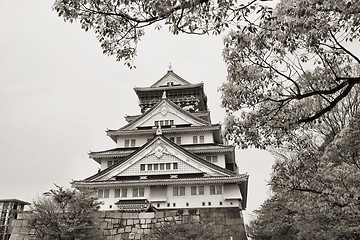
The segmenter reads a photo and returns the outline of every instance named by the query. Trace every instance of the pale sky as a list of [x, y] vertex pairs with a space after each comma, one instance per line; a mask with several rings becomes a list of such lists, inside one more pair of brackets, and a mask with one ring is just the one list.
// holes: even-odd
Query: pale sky
[[[99, 151], [113, 148], [117, 146], [105, 133], [106, 128], [117, 129], [125, 124], [124, 115], [140, 114], [140, 110], [133, 87], [149, 86], [166, 74], [170, 63], [174, 72], [191, 83], [204, 82], [208, 103], [213, 123], [223, 122], [224, 111], [221, 107], [221, 94], [216, 90], [226, 79], [227, 75], [221, 52], [223, 47], [222, 37], [204, 36], [173, 36], [165, 31], [151, 31], [139, 44], [138, 56], [135, 61], [137, 68], [130, 70], [120, 62], [116, 62], [114, 58], [103, 55], [102, 50], [93, 33], [82, 30], [77, 23], [65, 23], [51, 8], [53, 1], [35, 0], [0, 0], [0, 151], [1, 155], [0, 176], [0, 198], [15, 198], [30, 202], [35, 198], [57, 185], [69, 187], [72, 180], [81, 180], [97, 172], [99, 165], [87, 156], [88, 151]], [[270, 195], [268, 185], [273, 159], [269, 153], [257, 150], [238, 150], [237, 155], [240, 172], [249, 174], [249, 184], [248, 207], [244, 214], [247, 220], [253, 210], [259, 208], [260, 204]]]

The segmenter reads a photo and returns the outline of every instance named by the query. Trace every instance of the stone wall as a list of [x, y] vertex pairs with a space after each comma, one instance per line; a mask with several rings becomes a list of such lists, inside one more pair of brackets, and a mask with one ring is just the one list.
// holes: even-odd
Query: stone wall
[[[169, 222], [186, 223], [194, 221], [198, 221], [207, 225], [215, 233], [220, 233], [223, 237], [224, 240], [246, 240], [243, 218], [241, 213], [238, 208], [205, 208], [203, 209], [189, 209], [171, 210], [143, 213], [124, 213], [116, 211], [103, 211], [99, 212], [100, 226], [106, 236], [106, 240], [121, 240], [136, 239], [145, 240], [155, 225], [162, 224]], [[26, 215], [20, 214], [18, 219], [12, 221], [11, 226], [11, 236], [10, 240], [35, 240], [35, 231], [27, 226], [26, 219]]]

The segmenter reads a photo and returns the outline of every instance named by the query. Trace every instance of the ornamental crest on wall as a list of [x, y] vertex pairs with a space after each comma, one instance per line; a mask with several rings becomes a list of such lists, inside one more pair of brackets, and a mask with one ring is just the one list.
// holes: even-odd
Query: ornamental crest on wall
[[152, 149], [148, 155], [152, 155], [153, 154], [159, 159], [165, 154], [169, 154], [170, 156], [170, 154], [166, 147], [164, 142], [159, 139], [155, 142], [155, 143], [153, 147], [152, 148]]

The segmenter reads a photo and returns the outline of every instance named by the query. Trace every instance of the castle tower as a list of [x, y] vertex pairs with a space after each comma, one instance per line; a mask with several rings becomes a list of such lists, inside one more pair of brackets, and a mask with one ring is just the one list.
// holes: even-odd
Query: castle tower
[[101, 165], [101, 171], [83, 180], [73, 182], [73, 187], [97, 189], [100, 200], [104, 203], [101, 210], [115, 210], [127, 212], [156, 211], [164, 211], [178, 209], [215, 209], [234, 208], [241, 211], [246, 208], [248, 175], [239, 173], [235, 158], [235, 147], [223, 143], [220, 124], [212, 124], [209, 112], [207, 108], [207, 98], [204, 92], [203, 83], [191, 84], [170, 70], [165, 75], [149, 87], [138, 87], [134, 88], [139, 100], [141, 114], [134, 116], [125, 116], [127, 124], [119, 129], [106, 131], [107, 135], [117, 144], [116, 148], [98, 152], [90, 152], [88, 156]]

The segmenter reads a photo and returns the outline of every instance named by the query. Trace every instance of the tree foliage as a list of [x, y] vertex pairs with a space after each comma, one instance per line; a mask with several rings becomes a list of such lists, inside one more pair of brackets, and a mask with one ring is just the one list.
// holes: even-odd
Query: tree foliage
[[96, 219], [95, 212], [99, 209], [99, 204], [93, 196], [93, 192], [83, 191], [79, 191], [71, 189], [65, 189], [61, 187], [57, 187], [57, 189], [50, 190], [49, 195], [34, 201], [28, 215], [28, 223], [35, 231], [38, 238], [45, 240], [89, 240], [94, 239], [98, 240], [102, 239], [102, 233], [96, 224]]
[[[282, 0], [273, 11], [256, 22], [246, 19], [249, 25], [230, 32], [225, 41], [224, 57], [228, 67], [228, 81], [223, 84], [221, 88], [223, 95], [223, 105], [229, 112], [227, 127], [228, 137], [233, 140], [239, 145], [245, 147], [252, 145], [262, 148], [270, 145], [277, 146], [292, 139], [300, 128], [311, 128], [311, 122], [319, 120], [349, 95], [360, 82], [360, 58], [349, 47], [350, 42], [360, 42], [360, 2], [356, 0]], [[240, 111], [240, 118], [232, 113]]]
[[169, 31], [175, 34], [181, 33], [202, 35], [207, 34], [219, 34], [241, 19], [244, 15], [248, 15], [255, 10], [250, 10], [249, 6], [262, 0], [238, 1], [229, 0], [225, 1], [197, 0], [101, 0], [56, 0], [53, 9], [67, 21], [79, 20], [82, 28], [86, 30], [93, 29], [97, 37], [105, 54], [110, 55], [115, 55], [117, 60], [123, 60], [128, 66], [133, 67], [132, 61], [136, 54], [137, 45], [145, 33], [145, 29], [150, 26], [160, 29], [163, 24], [167, 25]]
[[[318, 147], [308, 147], [284, 158], [282, 161], [278, 161], [274, 166], [271, 184], [275, 195], [272, 199], [266, 202], [258, 212], [258, 217], [250, 226], [251, 232], [256, 239], [278, 239], [273, 237], [279, 233], [279, 226], [285, 227], [283, 223], [278, 225], [270, 221], [268, 217], [288, 219], [292, 230], [288, 237], [304, 240], [309, 239], [360, 239], [360, 231], [360, 187], [360, 113], [358, 112], [348, 121], [346, 125], [338, 134], [327, 141], [323, 141]], [[280, 204], [284, 206], [281, 212], [274, 208]]]

